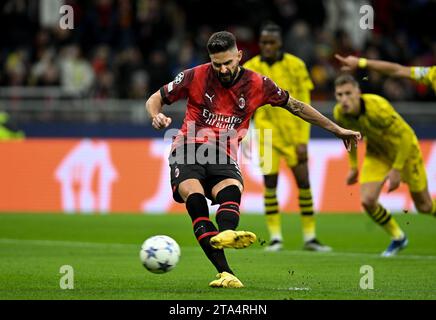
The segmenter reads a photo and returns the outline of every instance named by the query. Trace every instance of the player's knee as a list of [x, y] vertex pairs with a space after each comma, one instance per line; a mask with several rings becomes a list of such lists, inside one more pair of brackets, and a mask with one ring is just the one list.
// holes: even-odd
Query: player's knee
[[231, 185], [226, 187], [225, 187], [217, 193], [216, 199], [217, 203], [222, 204], [226, 202], [236, 202], [239, 206], [241, 199], [241, 191], [239, 187], [235, 185]]
[[429, 202], [423, 202], [415, 203], [416, 208], [418, 211], [418, 212], [427, 214], [432, 212], [433, 206], [433, 205], [431, 201]]
[[307, 149], [306, 145], [299, 145], [296, 149], [297, 158], [298, 160], [298, 164], [302, 164], [307, 163], [308, 159], [308, 156]]
[[193, 220], [197, 218], [198, 217], [209, 217], [209, 212], [208, 205], [206, 199], [204, 195], [200, 193], [192, 193], [187, 196], [186, 203], [186, 207], [188, 211], [188, 212]]
[[365, 210], [369, 212], [373, 212], [377, 207], [378, 201], [377, 197], [369, 195], [367, 196], [362, 197], [361, 202], [361, 203]]

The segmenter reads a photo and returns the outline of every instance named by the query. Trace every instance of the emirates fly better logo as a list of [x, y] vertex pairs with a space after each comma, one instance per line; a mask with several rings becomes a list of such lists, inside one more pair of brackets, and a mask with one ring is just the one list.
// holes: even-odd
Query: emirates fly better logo
[[[206, 124], [213, 126], [220, 129], [234, 129], [235, 125], [240, 124], [242, 123], [242, 119], [236, 116], [228, 116], [214, 113], [205, 108], [204, 108], [202, 114], [205, 120]], [[244, 107], [245, 105], [245, 99], [244, 101]]]

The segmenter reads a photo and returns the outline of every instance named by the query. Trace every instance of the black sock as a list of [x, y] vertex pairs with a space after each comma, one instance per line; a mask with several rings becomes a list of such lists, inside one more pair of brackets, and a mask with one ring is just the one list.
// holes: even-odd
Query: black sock
[[220, 232], [226, 230], [235, 230], [239, 223], [239, 207], [241, 199], [241, 193], [239, 188], [235, 185], [231, 185], [221, 190], [217, 195], [216, 199], [220, 206], [217, 211], [216, 216], [216, 220]]
[[214, 224], [209, 220], [209, 210], [205, 196], [199, 193], [194, 193], [189, 196], [186, 202], [186, 207], [193, 223], [194, 234], [206, 255], [215, 267], [219, 273], [226, 271], [233, 274], [233, 273], [228, 264], [226, 258], [222, 249], [216, 249], [211, 246], [209, 242], [210, 238], [218, 233], [218, 232]]

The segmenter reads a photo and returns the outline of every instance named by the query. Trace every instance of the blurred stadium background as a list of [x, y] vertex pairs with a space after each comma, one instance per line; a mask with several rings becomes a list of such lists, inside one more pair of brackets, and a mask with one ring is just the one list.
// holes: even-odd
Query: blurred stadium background
[[[244, 61], [258, 53], [257, 37], [260, 24], [267, 20], [276, 21], [284, 30], [284, 50], [299, 56], [306, 62], [315, 86], [312, 97], [314, 106], [330, 118], [334, 103], [333, 82], [340, 70], [333, 54], [351, 54], [393, 61], [408, 65], [436, 65], [435, 1], [427, 0], [394, 1], [338, 0], [242, 0], [238, 1], [110, 0], [81, 1], [77, 0], [53, 1], [7, 0], [0, 3], [0, 109], [5, 142], [1, 142], [0, 177], [0, 212], [145, 212], [150, 213], [183, 212], [184, 208], [174, 203], [171, 198], [166, 161], [167, 142], [162, 141], [163, 133], [152, 130], [144, 109], [146, 98], [172, 79], [180, 71], [208, 61], [205, 43], [213, 32], [226, 29], [236, 34], [239, 46], [244, 52]], [[436, 196], [436, 110], [435, 95], [431, 88], [403, 79], [386, 78], [376, 73], [360, 73], [358, 77], [364, 91], [384, 95], [412, 126], [421, 140], [429, 178], [430, 192]], [[317, 210], [323, 212], [360, 212], [357, 187], [347, 188], [344, 182], [347, 171], [347, 157], [340, 143], [321, 130], [312, 128], [311, 159], [311, 176]], [[260, 213], [262, 209], [262, 179], [256, 167], [246, 163], [244, 172], [247, 185], [242, 207], [243, 211]], [[284, 211], [297, 212], [292, 176], [286, 171], [280, 183], [280, 202]], [[393, 211], [414, 210], [404, 186], [394, 194], [383, 194], [382, 199]], [[375, 13], [374, 30], [359, 29], [359, 7], [372, 4]], [[74, 30], [64, 30], [59, 27], [59, 8], [65, 4], [74, 8]], [[184, 116], [184, 103], [179, 103], [164, 110], [173, 117], [173, 127], [178, 128]]]

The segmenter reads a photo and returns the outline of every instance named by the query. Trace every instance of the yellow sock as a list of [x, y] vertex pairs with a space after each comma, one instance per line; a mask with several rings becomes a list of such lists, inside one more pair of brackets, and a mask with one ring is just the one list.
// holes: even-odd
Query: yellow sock
[[316, 237], [315, 226], [315, 221], [312, 196], [310, 188], [305, 189], [300, 187], [299, 192], [299, 205], [301, 213], [302, 223], [302, 229], [303, 233], [304, 241], [310, 241]]
[[266, 218], [266, 222], [268, 230], [270, 234], [271, 239], [275, 239], [282, 240], [281, 225], [281, 217], [279, 213], [279, 209], [277, 197], [276, 192], [276, 188], [266, 188], [265, 191], [264, 198]]
[[383, 227], [388, 234], [394, 239], [396, 240], [401, 239], [404, 237], [404, 233], [399, 226], [395, 220], [391, 215], [384, 207], [379, 204], [375, 211], [371, 213], [369, 211], [368, 213], [373, 219], [376, 223]]
[[391, 236], [393, 239], [398, 240], [403, 238], [404, 237], [404, 233], [399, 226], [394, 218], [391, 218], [383, 227]]
[[277, 214], [270, 214], [266, 215], [266, 217], [267, 227], [270, 234], [271, 239], [273, 239], [282, 240], [281, 225], [281, 217], [279, 213], [275, 213]]
[[308, 216], [302, 215], [301, 217], [303, 233], [303, 237], [305, 242], [312, 240], [315, 238], [315, 218], [312, 214], [312, 216]]

